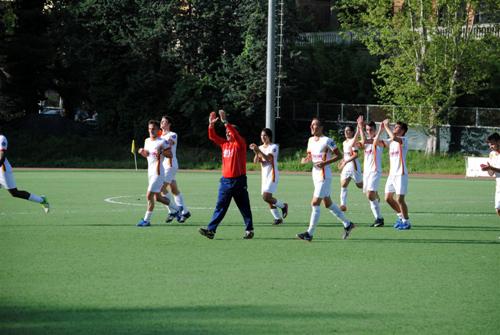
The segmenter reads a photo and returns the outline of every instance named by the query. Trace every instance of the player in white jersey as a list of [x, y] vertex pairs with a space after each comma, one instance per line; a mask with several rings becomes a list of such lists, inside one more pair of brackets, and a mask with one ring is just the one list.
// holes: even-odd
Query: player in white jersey
[[338, 206], [331, 201], [331, 184], [332, 176], [330, 164], [340, 159], [340, 154], [334, 140], [323, 135], [323, 127], [321, 122], [318, 118], [313, 118], [310, 127], [312, 137], [309, 138], [306, 157], [302, 158], [301, 163], [305, 164], [312, 161], [312, 177], [314, 185], [314, 191], [311, 203], [312, 211], [308, 230], [303, 233], [297, 234], [297, 238], [308, 241], [312, 241], [315, 230], [320, 217], [320, 207], [322, 200], [326, 208], [342, 222], [344, 227], [343, 239], [347, 239], [355, 225], [349, 220], [345, 216]]
[[162, 132], [162, 138], [170, 144], [172, 157], [166, 157], [163, 162], [165, 173], [164, 184], [162, 190], [162, 196], [167, 198], [170, 200], [168, 189], [169, 188], [174, 198], [175, 203], [181, 212], [179, 217], [177, 213], [171, 212], [169, 207], [167, 207], [169, 211], [166, 221], [168, 223], [172, 222], [177, 217], [179, 223], [184, 223], [191, 215], [186, 205], [182, 194], [179, 189], [175, 178], [178, 170], [178, 162], [176, 154], [178, 139], [177, 134], [171, 130], [172, 124], [172, 119], [168, 116], [163, 116], [160, 125]]
[[[254, 151], [254, 163], [261, 163], [261, 192], [263, 200], [269, 204], [270, 210], [274, 218], [274, 224], [277, 225], [281, 224], [288, 213], [288, 204], [273, 197], [273, 193], [276, 192], [279, 179], [278, 161], [279, 147], [278, 145], [271, 142], [272, 138], [272, 131], [268, 128], [262, 129], [260, 137], [263, 144], [259, 147], [254, 143], [250, 144], [249, 148]], [[281, 209], [281, 213], [277, 208]]]
[[486, 164], [482, 164], [481, 167], [482, 171], [487, 171], [490, 176], [495, 176], [496, 178], [495, 208], [498, 216], [500, 216], [500, 135], [496, 132], [487, 137], [487, 142], [491, 151], [489, 155], [489, 160]]
[[343, 212], [347, 210], [347, 202], [348, 186], [352, 178], [355, 182], [357, 187], [361, 189], [363, 188], [363, 178], [360, 163], [358, 159], [358, 150], [359, 142], [357, 141], [358, 131], [354, 132], [354, 128], [349, 125], [345, 127], [344, 132], [346, 139], [343, 143], [343, 159], [339, 162], [338, 167], [341, 170], [340, 179], [341, 190], [340, 195], [340, 208]]
[[168, 199], [163, 197], [160, 193], [163, 185], [165, 174], [164, 168], [162, 162], [166, 156], [171, 158], [170, 144], [158, 136], [160, 127], [159, 121], [151, 120], [148, 123], [148, 130], [150, 137], [145, 140], [144, 147], [139, 149], [138, 153], [148, 160], [148, 187], [146, 196], [148, 201], [147, 208], [144, 218], [139, 221], [137, 226], [142, 227], [150, 226], [151, 219], [155, 203], [155, 200], [160, 202], [170, 207], [170, 211], [174, 213], [178, 213], [179, 208]]
[[411, 225], [408, 212], [408, 208], [405, 199], [408, 188], [408, 173], [406, 159], [408, 148], [408, 140], [406, 136], [408, 128], [407, 124], [398, 121], [391, 132], [388, 118], [383, 123], [384, 128], [388, 135], [390, 140], [389, 148], [390, 164], [390, 169], [385, 188], [385, 199], [397, 214], [397, 219], [394, 228], [401, 230], [406, 230], [411, 229]]
[[14, 197], [27, 200], [41, 204], [45, 212], [48, 213], [50, 209], [50, 206], [45, 196], [39, 196], [35, 194], [22, 190], [18, 190], [16, 184], [12, 169], [7, 157], [8, 142], [6, 137], [0, 133], [0, 188], [5, 188]]
[[[380, 198], [378, 194], [378, 190], [382, 172], [382, 158], [383, 150], [386, 146], [385, 142], [379, 138], [384, 126], [381, 126], [378, 130], [374, 121], [364, 124], [362, 115], [357, 120], [361, 141], [360, 142], [361, 146], [364, 150], [363, 186], [363, 191], [366, 195], [369, 201], [371, 210], [375, 218], [375, 220], [371, 227], [384, 227], [384, 220], [380, 210]], [[366, 130], [367, 136], [364, 135]]]

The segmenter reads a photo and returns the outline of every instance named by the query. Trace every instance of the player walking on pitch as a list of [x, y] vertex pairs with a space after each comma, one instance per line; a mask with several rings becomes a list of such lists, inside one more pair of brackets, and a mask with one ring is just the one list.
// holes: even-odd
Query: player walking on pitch
[[215, 123], [219, 120], [215, 112], [211, 112], [209, 117], [208, 138], [220, 147], [222, 152], [222, 176], [220, 180], [217, 203], [212, 217], [207, 227], [202, 227], [198, 230], [200, 234], [210, 239], [214, 238], [218, 226], [223, 219], [233, 198], [243, 218], [245, 226], [245, 230], [244, 239], [252, 239], [254, 235], [253, 223], [249, 197], [247, 189], [246, 164], [246, 154], [247, 146], [245, 140], [233, 125], [227, 122], [226, 115], [223, 110], [219, 110], [219, 116], [226, 129], [226, 138], [219, 137], [215, 130]]
[[[364, 151], [363, 187], [363, 191], [366, 195], [369, 201], [371, 210], [375, 218], [375, 220], [371, 227], [384, 227], [384, 219], [381, 214], [380, 207], [380, 199], [378, 193], [379, 184], [382, 173], [382, 160], [383, 148], [387, 146], [384, 141], [380, 140], [380, 135], [383, 129], [383, 126], [379, 127], [378, 132], [375, 122], [372, 121], [365, 125], [363, 121], [363, 116], [360, 116], [357, 121], [359, 132], [361, 139], [360, 143]], [[366, 138], [363, 128], [365, 128], [367, 134]]]
[[389, 137], [390, 141], [389, 147], [390, 165], [390, 169], [385, 188], [385, 199], [397, 214], [397, 219], [394, 228], [401, 230], [407, 230], [411, 229], [411, 225], [408, 212], [408, 208], [405, 199], [408, 188], [408, 173], [406, 159], [408, 148], [408, 138], [405, 136], [408, 130], [408, 124], [398, 121], [391, 132], [388, 119], [383, 121], [383, 126]]
[[45, 196], [39, 196], [33, 193], [30, 193], [26, 191], [17, 189], [12, 167], [7, 159], [7, 155], [8, 143], [7, 139], [4, 135], [0, 133], [0, 188], [5, 188], [14, 197], [27, 200], [41, 204], [45, 213], [48, 213], [50, 209], [50, 205]]
[[158, 136], [160, 125], [158, 121], [154, 120], [150, 120], [148, 123], [149, 138], [145, 139], [144, 148], [139, 148], [138, 153], [148, 160], [148, 187], [146, 196], [148, 201], [147, 208], [144, 218], [137, 223], [137, 226], [142, 227], [150, 226], [151, 219], [155, 204], [155, 200], [168, 206], [169, 206], [170, 213], [176, 213], [177, 218], [179, 208], [160, 194], [162, 188], [165, 176], [164, 168], [162, 163], [165, 157], [171, 157], [170, 144]]
[[486, 164], [482, 164], [481, 167], [482, 171], [487, 171], [490, 176], [495, 176], [496, 178], [495, 208], [498, 216], [500, 216], [500, 135], [496, 132], [487, 137], [487, 142], [491, 151], [489, 155], [489, 160]]
[[340, 209], [343, 211], [347, 211], [347, 204], [348, 186], [352, 178], [355, 182], [357, 187], [361, 189], [363, 188], [363, 178], [361, 170], [361, 166], [358, 159], [358, 148], [359, 142], [357, 141], [359, 129], [355, 134], [353, 126], [345, 126], [344, 134], [346, 139], [343, 143], [343, 159], [339, 162], [338, 167], [341, 170], [340, 181], [341, 190], [340, 195]]
[[311, 203], [312, 210], [310, 220], [309, 227], [306, 232], [297, 234], [297, 238], [307, 241], [312, 241], [318, 221], [320, 217], [320, 206], [322, 201], [327, 209], [342, 222], [344, 227], [343, 239], [347, 239], [355, 225], [349, 220], [345, 216], [338, 206], [331, 201], [331, 184], [332, 176], [330, 164], [340, 159], [340, 154], [334, 140], [323, 135], [323, 127], [321, 122], [318, 118], [313, 118], [310, 127], [312, 137], [309, 138], [306, 157], [302, 158], [301, 163], [305, 164], [309, 162], [313, 162], [312, 175], [314, 186], [314, 191]]
[[[261, 130], [261, 137], [262, 145], [258, 146], [254, 143], [250, 144], [250, 149], [254, 151], [254, 163], [261, 163], [261, 191], [263, 200], [269, 204], [270, 210], [274, 218], [274, 224], [277, 225], [281, 224], [288, 213], [288, 204], [274, 198], [272, 194], [276, 192], [279, 179], [278, 160], [279, 146], [271, 142], [272, 136], [272, 131], [268, 127]], [[282, 214], [278, 211], [277, 208], [281, 208]]]
[[164, 184], [162, 190], [162, 196], [170, 200], [168, 189], [169, 187], [171, 192], [172, 193], [176, 204], [180, 211], [180, 215], [171, 211], [169, 206], [167, 206], [169, 213], [166, 220], [167, 224], [171, 222], [177, 217], [179, 223], [184, 223], [191, 215], [185, 204], [183, 196], [179, 189], [175, 178], [178, 170], [178, 162], [176, 154], [178, 139], [178, 135], [171, 130], [172, 124], [172, 119], [168, 116], [163, 116], [160, 125], [162, 132], [161, 138], [169, 143], [172, 157], [165, 157], [163, 164], [165, 171], [165, 175]]

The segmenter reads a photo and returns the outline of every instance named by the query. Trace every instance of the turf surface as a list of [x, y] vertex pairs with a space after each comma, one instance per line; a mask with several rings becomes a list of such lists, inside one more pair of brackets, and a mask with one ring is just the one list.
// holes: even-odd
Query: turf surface
[[[367, 201], [353, 184], [349, 189], [349, 217], [358, 224], [349, 240], [341, 241], [342, 227], [323, 207], [319, 227], [312, 243], [295, 240], [295, 234], [305, 230], [309, 221], [312, 186], [310, 175], [282, 175], [277, 196], [290, 204], [290, 213], [283, 226], [271, 226], [272, 218], [260, 196], [260, 175], [248, 175], [256, 235], [254, 240], [241, 240], [244, 229], [240, 215], [233, 203], [214, 240], [209, 240], [197, 234], [197, 228], [207, 223], [211, 216], [217, 192], [219, 172], [180, 172], [178, 182], [193, 215], [184, 225], [163, 223], [166, 210], [158, 206], [153, 216], [153, 226], [145, 228], [134, 227], [145, 211], [146, 171], [20, 171], [15, 173], [18, 188], [49, 196], [52, 212], [46, 216], [39, 205], [10, 197], [5, 190], [0, 190], [0, 334], [348, 334], [498, 334], [500, 330], [500, 220], [493, 210], [494, 180], [479, 180], [410, 178], [410, 192], [407, 199], [414, 228], [409, 231], [397, 231], [390, 227], [395, 218], [386, 204], [381, 205], [387, 223], [385, 228], [368, 228], [373, 220]], [[332, 189], [337, 200], [338, 180], [335, 176]]]

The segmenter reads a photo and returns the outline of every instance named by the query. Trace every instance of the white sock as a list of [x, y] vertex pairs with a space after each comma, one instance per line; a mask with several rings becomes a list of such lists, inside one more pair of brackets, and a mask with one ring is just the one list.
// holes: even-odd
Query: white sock
[[277, 199], [275, 204], [274, 205], [279, 208], [281, 209], [284, 208], [284, 203], [281, 201]]
[[397, 217], [401, 220], [405, 219], [404, 218], [402, 213], [397, 213]]
[[379, 201], [375, 200], [373, 201], [369, 200], [370, 204], [371, 210], [373, 214], [376, 219], [380, 219], [382, 218], [380, 210], [380, 205]]
[[402, 218], [403, 225], [404, 224], [408, 224], [406, 223], [410, 224], [410, 219], [408, 218], [409, 219]]
[[281, 215], [279, 210], [277, 208], [273, 208], [269, 210], [275, 219], [281, 219]]
[[[168, 200], [170, 204], [172, 204], [172, 200], [170, 194], [171, 193], [167, 193], [162, 196]], [[165, 206], [170, 214], [171, 210], [171, 208], [170, 210], [169, 205], [165, 205]]]
[[168, 209], [169, 213], [175, 213], [179, 211], [179, 209], [173, 201], [170, 201], [169, 206], [168, 204]]
[[335, 216], [343, 223], [344, 227], [348, 227], [350, 225], [350, 221], [345, 217], [345, 215], [336, 204], [332, 203], [332, 204], [329, 208], [330, 212]]
[[153, 212], [151, 211], [146, 211], [144, 218], [144, 221], [148, 221], [148, 223], [151, 219]]
[[313, 236], [315, 232], [316, 227], [320, 217], [320, 206], [311, 206], [312, 208], [309, 227], [307, 231], [309, 234], [309, 235]]
[[175, 202], [178, 208], [183, 208], [182, 213], [184, 214], [188, 212], [187, 208], [184, 203], [184, 199], [182, 193], [177, 194], [179, 195], [174, 195]]
[[342, 187], [341, 189], [340, 198], [340, 204], [346, 206], [347, 202], [347, 198], [348, 190], [346, 187]]
[[28, 199], [30, 201], [38, 203], [42, 203], [43, 201], [43, 199], [39, 196], [32, 193], [30, 193], [30, 195]]

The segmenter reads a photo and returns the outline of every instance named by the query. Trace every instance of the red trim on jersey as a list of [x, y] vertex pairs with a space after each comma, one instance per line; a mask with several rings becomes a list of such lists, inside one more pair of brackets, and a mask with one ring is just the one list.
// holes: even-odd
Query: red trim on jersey
[[271, 154], [268, 155], [270, 156], [272, 160], [271, 159], [272, 175], [272, 182], [275, 182], [275, 171], [274, 158], [275, 157]]
[[402, 171], [402, 175], [405, 175], [404, 163], [403, 156], [403, 143], [399, 143], [399, 150], [400, 162]]

